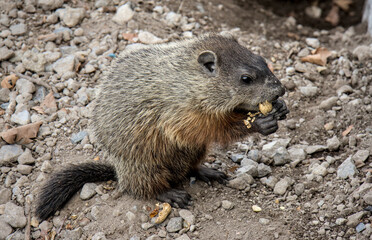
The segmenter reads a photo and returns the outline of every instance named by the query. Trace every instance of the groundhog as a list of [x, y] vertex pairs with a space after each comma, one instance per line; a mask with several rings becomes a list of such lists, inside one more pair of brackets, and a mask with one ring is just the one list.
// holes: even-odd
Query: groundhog
[[[36, 212], [40, 219], [45, 219], [53, 214], [59, 209], [87, 182], [102, 181], [116, 179], [121, 190], [139, 198], [154, 198], [184, 208], [189, 204], [190, 196], [185, 190], [179, 188], [181, 182], [191, 176], [206, 182], [216, 180], [222, 183], [226, 181], [226, 175], [220, 171], [201, 165], [206, 156], [208, 149], [212, 143], [228, 144], [253, 132], [258, 132], [265, 135], [275, 132], [278, 128], [277, 121], [285, 118], [288, 110], [283, 100], [277, 99], [286, 92], [280, 82], [269, 69], [264, 59], [241, 45], [233, 38], [214, 34], [208, 34], [201, 37], [164, 44], [135, 47], [121, 53], [104, 78], [97, 96], [92, 120], [97, 139], [107, 152], [113, 165], [94, 162], [71, 166], [54, 174], [41, 191]], [[273, 110], [267, 115], [259, 115], [248, 129], [243, 122], [247, 117], [247, 113], [258, 112], [259, 104], [266, 101], [272, 102]]]

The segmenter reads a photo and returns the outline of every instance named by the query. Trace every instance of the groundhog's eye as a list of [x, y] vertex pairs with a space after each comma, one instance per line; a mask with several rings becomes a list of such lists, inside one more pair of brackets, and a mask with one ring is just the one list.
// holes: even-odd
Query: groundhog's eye
[[245, 83], [251, 83], [253, 79], [252, 77], [246, 74], [245, 74], [241, 76], [241, 80]]

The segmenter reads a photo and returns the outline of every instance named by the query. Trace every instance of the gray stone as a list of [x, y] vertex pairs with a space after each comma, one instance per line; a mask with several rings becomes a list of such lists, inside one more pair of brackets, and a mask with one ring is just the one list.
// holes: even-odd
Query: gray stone
[[19, 94], [29, 93], [31, 94], [36, 91], [35, 85], [31, 82], [25, 79], [21, 78], [16, 82], [16, 88], [19, 92]]
[[136, 216], [133, 212], [129, 211], [126, 213], [126, 216], [129, 222], [134, 222], [136, 220]]
[[37, 0], [37, 2], [38, 6], [42, 7], [45, 10], [52, 10], [62, 7], [64, 1], [62, 0]]
[[4, 14], [0, 14], [0, 24], [1, 24], [7, 27], [10, 25], [10, 20], [8, 16], [9, 15]]
[[25, 227], [27, 221], [25, 216], [24, 214], [24, 210], [22, 207], [18, 206], [11, 202], [7, 202], [5, 205], [4, 215], [3, 216], [3, 220], [10, 225], [15, 228], [21, 228]]
[[69, 27], [73, 27], [80, 23], [80, 22], [85, 16], [86, 10], [83, 8], [76, 8], [66, 7], [65, 9], [61, 9], [57, 10], [57, 15], [58, 13], [61, 20]]
[[284, 195], [287, 190], [287, 189], [290, 185], [289, 180], [288, 182], [287, 178], [283, 178], [285, 179], [282, 179], [278, 182], [275, 184], [274, 191], [274, 193], [278, 195]]
[[98, 232], [94, 234], [91, 240], [107, 240], [107, 239], [104, 232]]
[[356, 47], [353, 52], [353, 55], [358, 58], [358, 60], [362, 62], [370, 58], [372, 58], [372, 51], [371, 47], [365, 45], [361, 45]]
[[0, 91], [0, 102], [8, 102], [10, 98], [9, 99], [10, 91], [8, 88], [1, 88]]
[[257, 167], [258, 165], [258, 163], [252, 160], [245, 157], [244, 159], [243, 157], [243, 159], [240, 164], [242, 165], [240, 166], [249, 166], [251, 165]]
[[7, 223], [1, 220], [0, 221], [0, 238], [1, 240], [5, 240], [8, 236], [9, 235], [11, 234], [13, 230], [11, 226]]
[[326, 167], [324, 167], [324, 166], [317, 163], [315, 163], [311, 168], [312, 174], [320, 176], [324, 176], [327, 175], [328, 172], [327, 171]]
[[290, 148], [288, 149], [289, 157], [291, 160], [292, 161], [301, 161], [305, 159], [306, 159], [306, 151], [305, 153], [304, 149], [300, 148]]
[[80, 228], [77, 228], [73, 230], [63, 230], [60, 234], [63, 240], [64, 239], [75, 240], [79, 240], [81, 237], [83, 233], [83, 232], [82, 228], [78, 227]]
[[323, 151], [327, 149], [327, 147], [323, 145], [315, 145], [311, 146], [307, 146], [305, 150], [307, 154], [312, 154], [314, 153]]
[[282, 147], [286, 148], [288, 145], [291, 139], [278, 139], [264, 145], [263, 144], [262, 151], [263, 155], [267, 156], [267, 157], [271, 158], [273, 157], [275, 153], [278, 148]]
[[147, 222], [142, 224], [141, 223], [141, 228], [146, 231], [151, 228], [155, 226], [154, 224]]
[[47, 160], [43, 162], [41, 168], [39, 169], [43, 172], [48, 173], [52, 171], [53, 169], [53, 168], [49, 160]]
[[14, 56], [14, 51], [8, 49], [8, 47], [4, 46], [5, 47], [1, 47], [0, 50], [0, 61], [8, 60], [9, 59], [13, 56]]
[[181, 209], [179, 212], [180, 217], [182, 217], [185, 221], [186, 222], [190, 225], [193, 225], [195, 222], [195, 217], [192, 213], [191, 211], [185, 209]]
[[303, 183], [299, 183], [294, 186], [295, 194], [299, 196], [300, 195], [304, 192], [305, 187]]
[[52, 230], [53, 225], [54, 224], [48, 221], [43, 221], [43, 222], [39, 224], [39, 229], [43, 232], [48, 232], [51, 228]]
[[223, 209], [228, 210], [229, 210], [233, 209], [234, 205], [231, 201], [225, 200], [223, 200], [221, 205]]
[[234, 188], [239, 190], [243, 190], [250, 186], [254, 181], [253, 177], [250, 175], [246, 173], [241, 173], [243, 174], [239, 174], [235, 179], [230, 180], [227, 184], [228, 187]]
[[261, 183], [273, 189], [274, 189], [275, 186], [278, 181], [278, 179], [277, 178], [273, 176], [269, 176], [268, 178], [266, 177], [264, 177], [260, 179]]
[[312, 18], [316, 19], [321, 17], [322, 9], [317, 6], [313, 5], [314, 6], [309, 6], [305, 8], [305, 11], [306, 15]]
[[307, 86], [303, 87], [299, 87], [299, 89], [302, 95], [309, 97], [312, 97], [317, 95], [318, 91], [318, 87], [314, 86]]
[[157, 37], [153, 34], [149, 32], [145, 31], [141, 31], [138, 35], [138, 37], [139, 41], [145, 44], [151, 44], [162, 43], [163, 41], [162, 39]]
[[167, 225], [166, 230], [171, 233], [173, 232], [177, 232], [182, 229], [183, 221], [182, 217], [175, 217], [170, 219]]
[[318, 48], [320, 45], [320, 43], [318, 39], [316, 38], [306, 38], [305, 40], [307, 45], [313, 48]]
[[370, 190], [370, 191], [366, 193], [363, 197], [364, 202], [369, 205], [372, 205], [372, 190]]
[[27, 26], [23, 23], [19, 23], [21, 24], [17, 24], [10, 26], [10, 30], [12, 34], [16, 36], [25, 34], [27, 31]]
[[337, 173], [337, 177], [343, 179], [350, 178], [354, 176], [357, 172], [356, 166], [351, 158], [352, 157], [348, 157], [338, 168]]
[[87, 200], [93, 197], [96, 193], [95, 189], [97, 186], [97, 184], [93, 183], [85, 183], [80, 193], [80, 198], [83, 200]]
[[18, 166], [17, 164], [17, 171], [22, 174], [25, 175], [26, 175], [30, 174], [33, 168], [32, 166], [27, 165], [23, 165], [19, 164]]
[[302, 73], [307, 72], [308, 69], [305, 64], [301, 63], [296, 63], [294, 67], [297, 72], [301, 72]]
[[341, 87], [337, 89], [337, 93], [338, 97], [342, 96], [345, 92], [346, 94], [349, 93], [353, 93], [353, 91], [354, 91], [352, 87], [348, 85], [345, 85], [341, 86]]
[[36, 86], [36, 90], [32, 100], [36, 102], [42, 102], [48, 93], [45, 87], [41, 86], [38, 86], [37, 88]]
[[191, 239], [187, 236], [189, 235], [184, 234], [179, 237], [175, 238], [175, 240], [189, 240]]
[[257, 166], [253, 165], [247, 165], [242, 167], [241, 167], [236, 170], [237, 174], [240, 174], [245, 173], [250, 175], [254, 177], [256, 177], [258, 174], [257, 170]]
[[361, 232], [366, 229], [366, 227], [364, 223], [363, 222], [359, 223], [356, 227], [356, 230], [358, 233]]
[[79, 103], [85, 106], [86, 105], [88, 104], [89, 100], [88, 94], [87, 93], [87, 89], [84, 87], [83, 87], [79, 89], [76, 94], [77, 94], [78, 97], [77, 102], [78, 103]]
[[368, 158], [370, 154], [369, 150], [367, 150], [361, 149], [363, 150], [358, 150], [352, 157], [353, 161], [356, 163], [364, 163]]
[[285, 147], [279, 147], [275, 152], [274, 156], [273, 157], [274, 161], [274, 165], [277, 166], [283, 165], [289, 162], [290, 160], [289, 154]]
[[247, 155], [248, 158], [254, 160], [254, 161], [258, 161], [260, 158], [260, 154], [258, 150], [254, 149], [253, 149], [249, 151]]
[[11, 117], [11, 121], [20, 125], [25, 125], [29, 123], [30, 123], [31, 118], [30, 113], [26, 110], [16, 113], [14, 113]]
[[332, 107], [336, 105], [338, 100], [338, 97], [334, 96], [322, 101], [319, 106], [319, 108], [326, 111], [332, 109]]
[[263, 177], [271, 173], [272, 171], [270, 167], [270, 166], [265, 165], [264, 163], [260, 163], [259, 165], [258, 163], [257, 172], [257, 176], [259, 177]]
[[146, 240], [161, 240], [160, 236], [156, 235], [158, 234], [154, 234], [146, 238]]
[[182, 15], [180, 14], [178, 14], [172, 11], [171, 11], [167, 13], [165, 19], [168, 25], [171, 26], [178, 26], [182, 17]]
[[73, 134], [72, 135], [71, 139], [70, 139], [73, 144], [76, 144], [82, 141], [88, 134], [86, 131], [81, 131], [81, 132]]
[[4, 204], [11, 200], [12, 192], [10, 189], [6, 188], [3, 188], [3, 186], [0, 190], [0, 205]]
[[133, 9], [133, 5], [131, 2], [127, 2], [127, 3], [123, 5], [118, 8], [116, 13], [112, 19], [114, 22], [120, 25], [123, 25], [133, 18], [135, 12]]
[[346, 225], [350, 227], [356, 227], [362, 218], [366, 215], [367, 215], [368, 212], [366, 211], [362, 211], [351, 215], [347, 218], [347, 222]]
[[337, 218], [335, 222], [337, 225], [344, 225], [347, 221], [347, 219], [343, 218]]
[[327, 147], [330, 151], [334, 151], [338, 150], [341, 144], [339, 140], [336, 135], [334, 136], [330, 139], [327, 140]]
[[67, 56], [62, 58], [57, 61], [53, 64], [53, 70], [58, 73], [56, 74], [62, 75], [67, 72], [74, 71], [75, 63], [75, 56], [73, 55], [69, 55]]
[[22, 147], [19, 145], [5, 145], [0, 148], [0, 166], [6, 165], [16, 161], [19, 156], [23, 153]]
[[46, 61], [44, 55], [45, 54], [39, 53], [34, 49], [32, 50], [28, 50], [23, 54], [22, 59], [22, 63], [25, 69], [35, 72], [41, 72], [45, 71], [45, 67]]
[[259, 221], [259, 223], [265, 225], [269, 224], [270, 220], [265, 218], [260, 218]]
[[244, 157], [244, 155], [240, 154], [232, 154], [231, 156], [231, 160], [236, 163], [240, 163]]

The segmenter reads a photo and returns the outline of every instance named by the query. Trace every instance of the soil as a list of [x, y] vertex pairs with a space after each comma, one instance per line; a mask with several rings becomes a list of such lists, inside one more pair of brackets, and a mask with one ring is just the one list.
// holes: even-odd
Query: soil
[[[371, 155], [359, 169], [353, 179], [340, 179], [334, 170], [349, 156], [361, 149], [366, 149], [372, 154], [372, 113], [367, 109], [371, 104], [372, 76], [371, 59], [360, 61], [352, 53], [356, 46], [372, 44], [371, 38], [363, 32], [365, 28], [360, 23], [363, 1], [355, 0], [349, 11], [340, 13], [340, 25], [332, 26], [323, 19], [331, 7], [331, 1], [317, 1], [323, 12], [321, 18], [314, 20], [306, 16], [304, 9], [314, 2], [281, 0], [274, 1], [234, 0], [228, 1], [218, 0], [178, 1], [145, 1], [135, 0], [138, 11], [134, 18], [137, 29], [149, 31], [162, 39], [177, 40], [182, 31], [179, 26], [167, 26], [162, 19], [151, 16], [154, 5], [166, 6], [172, 11], [205, 23], [198, 29], [192, 30], [195, 35], [211, 31], [217, 32], [229, 30], [238, 38], [241, 43], [267, 59], [272, 64], [279, 63], [283, 66], [274, 72], [287, 88], [285, 99], [291, 111], [286, 120], [281, 122], [276, 133], [267, 137], [255, 134], [227, 147], [214, 146], [208, 157], [209, 165], [215, 166], [228, 173], [231, 178], [237, 177], [232, 170], [240, 167], [230, 159], [236, 153], [244, 154], [239, 145], [246, 144], [251, 149], [261, 150], [263, 145], [274, 140], [290, 138], [290, 145], [326, 145], [327, 140], [336, 135], [342, 144], [338, 150], [327, 150], [307, 155], [305, 160], [293, 168], [290, 164], [274, 167], [269, 160], [272, 172], [268, 175], [281, 179], [288, 176], [294, 181], [283, 196], [276, 194], [257, 177], [248, 189], [241, 191], [215, 183], [211, 186], [199, 181], [191, 185], [185, 182], [183, 186], [192, 196], [193, 204], [188, 208], [196, 218], [196, 230], [184, 233], [191, 239], [338, 239], [372, 239], [365, 234], [356, 232], [355, 226], [335, 223], [338, 218], [348, 218], [351, 214], [362, 211], [368, 205], [360, 198], [351, 197], [360, 185], [371, 180]], [[148, 215], [158, 201], [137, 199], [119, 193], [115, 182], [99, 183], [103, 192], [84, 202], [77, 193], [60, 212], [48, 220], [55, 225], [48, 232], [57, 232], [57, 238], [68, 239], [67, 231], [82, 228], [81, 239], [91, 239], [96, 232], [103, 232], [107, 239], [146, 239], [164, 230], [168, 220], [163, 224], [144, 230], [140, 224], [148, 221]], [[71, 134], [86, 128], [86, 118], [82, 117], [61, 127], [69, 129], [54, 137], [58, 140], [51, 150], [53, 157], [51, 162], [55, 171], [65, 165], [104, 157], [100, 149], [83, 149], [70, 142]], [[286, 69], [300, 62], [297, 56], [299, 49], [306, 48], [305, 40], [308, 36], [318, 38], [322, 45], [335, 52], [328, 62], [328, 73], [318, 74], [315, 66], [306, 65], [316, 73], [316, 78], [299, 72], [289, 76]], [[111, 21], [114, 11], [108, 11], [97, 18], [87, 17], [77, 26], [83, 29], [86, 35], [99, 39], [115, 31], [124, 32], [128, 30]], [[336, 95], [336, 90], [345, 84], [353, 86], [354, 92], [347, 95], [350, 99], [340, 103], [338, 108], [330, 112], [319, 109], [320, 102]], [[307, 178], [309, 167], [315, 163], [326, 162], [327, 156], [336, 158], [328, 168], [328, 174], [322, 177]], [[93, 88], [98, 85], [100, 75], [78, 74], [76, 80]], [[351, 76], [339, 75], [343, 58], [353, 64], [349, 71], [357, 69], [355, 75], [360, 81], [352, 80]], [[304, 97], [297, 86], [312, 83], [320, 89], [317, 95]], [[32, 30], [39, 35], [51, 33], [51, 26], [47, 24], [30, 24]], [[65, 1], [71, 7], [82, 7], [94, 11], [94, 1]], [[40, 173], [41, 162], [37, 162], [29, 178], [32, 183]], [[32, 23], [39, 22], [41, 11], [29, 15], [26, 19]], [[32, 227], [32, 236], [39, 239], [47, 239], [37, 227]], [[235, 205], [230, 211], [220, 207], [223, 200], [228, 200]], [[302, 194], [297, 194], [293, 186], [302, 182], [306, 188]], [[36, 197], [42, 183], [36, 182], [30, 188]], [[286, 24], [289, 16], [293, 16], [298, 23], [289, 28]], [[353, 99], [360, 99], [362, 107], [354, 107], [347, 102]], [[371, 215], [366, 214], [359, 222], [371, 225]], [[37, 35], [23, 41], [29, 44], [38, 43]], [[175, 239], [183, 233], [167, 233], [167, 239]], [[36, 159], [41, 156], [35, 150], [39, 143], [30, 146]], [[136, 219], [131, 222], [126, 214], [130, 211], [136, 214]], [[343, 137], [342, 132], [352, 125], [353, 129], [349, 135]], [[262, 212], [252, 212], [253, 204], [262, 207]], [[328, 123], [333, 123], [333, 129], [326, 131], [323, 126]], [[180, 209], [175, 208], [168, 219], [177, 216]], [[118, 46], [116, 53], [125, 48], [126, 43]], [[342, 35], [347, 35], [349, 39], [341, 40]], [[36, 141], [43, 143], [44, 138], [40, 137]], [[10, 74], [5, 70], [1, 70], [3, 75]], [[351, 28], [354, 34], [346, 34]], [[60, 228], [56, 222], [64, 222]], [[0, 179], [5, 182], [6, 174]], [[24, 234], [25, 229], [17, 229]], [[270, 220], [262, 224], [263, 219]], [[200, 5], [205, 10], [200, 12]], [[47, 15], [52, 12], [41, 13]]]

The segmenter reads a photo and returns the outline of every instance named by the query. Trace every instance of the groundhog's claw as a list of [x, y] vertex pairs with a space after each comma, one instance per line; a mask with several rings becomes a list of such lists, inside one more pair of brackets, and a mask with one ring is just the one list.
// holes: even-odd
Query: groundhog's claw
[[170, 190], [157, 196], [157, 200], [162, 201], [160, 202], [165, 202], [169, 203], [172, 207], [175, 207], [186, 208], [189, 204], [191, 200], [191, 196], [184, 190], [176, 189], [170, 189]]
[[283, 120], [286, 119], [286, 115], [290, 112], [289, 111], [285, 103], [282, 99], [278, 99], [277, 101], [273, 102], [273, 107], [275, 111], [274, 112], [274, 117], [279, 120]]
[[228, 178], [226, 174], [222, 172], [212, 168], [209, 168], [205, 166], [200, 166], [198, 170], [195, 174], [195, 177], [200, 180], [205, 182], [209, 185], [211, 185], [211, 181], [216, 181], [220, 183], [221, 184], [226, 184], [227, 182], [227, 178]]

